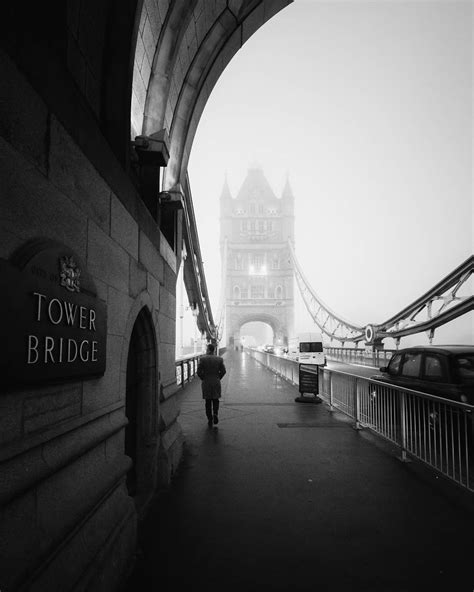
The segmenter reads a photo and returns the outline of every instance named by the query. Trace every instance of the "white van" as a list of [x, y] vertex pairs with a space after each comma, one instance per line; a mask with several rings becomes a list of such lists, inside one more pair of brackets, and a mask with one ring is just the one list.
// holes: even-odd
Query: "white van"
[[310, 333], [301, 333], [289, 340], [288, 357], [300, 363], [318, 365], [322, 366], [326, 365], [326, 360], [323, 348], [322, 333]]

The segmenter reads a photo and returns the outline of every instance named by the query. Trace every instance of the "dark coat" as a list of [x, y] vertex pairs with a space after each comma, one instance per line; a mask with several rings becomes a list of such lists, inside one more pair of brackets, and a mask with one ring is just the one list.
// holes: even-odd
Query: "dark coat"
[[226, 370], [222, 357], [215, 355], [206, 354], [201, 357], [198, 364], [197, 373], [198, 377], [201, 379], [202, 395], [203, 399], [215, 399], [221, 397], [221, 385], [220, 381], [225, 374]]

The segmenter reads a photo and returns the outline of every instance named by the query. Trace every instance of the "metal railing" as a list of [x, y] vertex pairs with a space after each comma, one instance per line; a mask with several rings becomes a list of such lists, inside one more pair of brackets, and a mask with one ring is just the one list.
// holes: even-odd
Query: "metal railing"
[[376, 367], [387, 365], [393, 355], [397, 350], [390, 349], [376, 350], [369, 352], [362, 348], [334, 347], [325, 347], [324, 350], [326, 354], [327, 358], [331, 360], [363, 365], [368, 365]]
[[[368, 428], [377, 435], [399, 446], [401, 459], [405, 462], [410, 457], [418, 460], [470, 491], [474, 491], [474, 407], [466, 404], [404, 388], [396, 387], [370, 379], [344, 372], [319, 368], [319, 397], [333, 409], [337, 409], [355, 420], [355, 429]], [[298, 362], [256, 350], [246, 349], [246, 353], [294, 385], [298, 385]]]
[[[192, 381], [196, 375], [198, 363], [200, 358], [203, 354], [203, 352], [199, 352], [180, 357], [175, 360], [176, 374], [176, 384], [184, 388], [186, 384]], [[219, 347], [219, 355], [223, 355], [226, 351], [226, 347]]]
[[176, 359], [175, 363], [176, 371], [176, 381], [177, 385], [182, 387], [182, 388], [194, 378], [196, 374], [198, 362], [200, 357], [201, 357], [202, 353], [190, 354], [181, 358]]

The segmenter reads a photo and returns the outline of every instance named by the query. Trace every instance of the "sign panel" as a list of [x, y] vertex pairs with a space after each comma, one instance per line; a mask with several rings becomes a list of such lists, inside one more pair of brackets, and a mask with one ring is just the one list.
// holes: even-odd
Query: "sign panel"
[[98, 299], [91, 279], [70, 250], [48, 240], [34, 250], [29, 249], [27, 258], [23, 254], [12, 261], [0, 260], [0, 304], [2, 332], [0, 343], [0, 373], [2, 385], [16, 386], [98, 376], [104, 374], [106, 365], [106, 346], [107, 322], [105, 302]]
[[308, 393], [319, 394], [319, 371], [317, 366], [300, 364], [299, 367], [299, 393]]

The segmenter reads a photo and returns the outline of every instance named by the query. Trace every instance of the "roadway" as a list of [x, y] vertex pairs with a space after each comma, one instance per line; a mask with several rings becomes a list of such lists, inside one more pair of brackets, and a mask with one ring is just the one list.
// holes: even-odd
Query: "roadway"
[[364, 366], [356, 364], [350, 364], [338, 361], [328, 360], [327, 363], [327, 368], [331, 370], [345, 372], [366, 378], [370, 378], [372, 376], [376, 374], [380, 374], [378, 367]]

